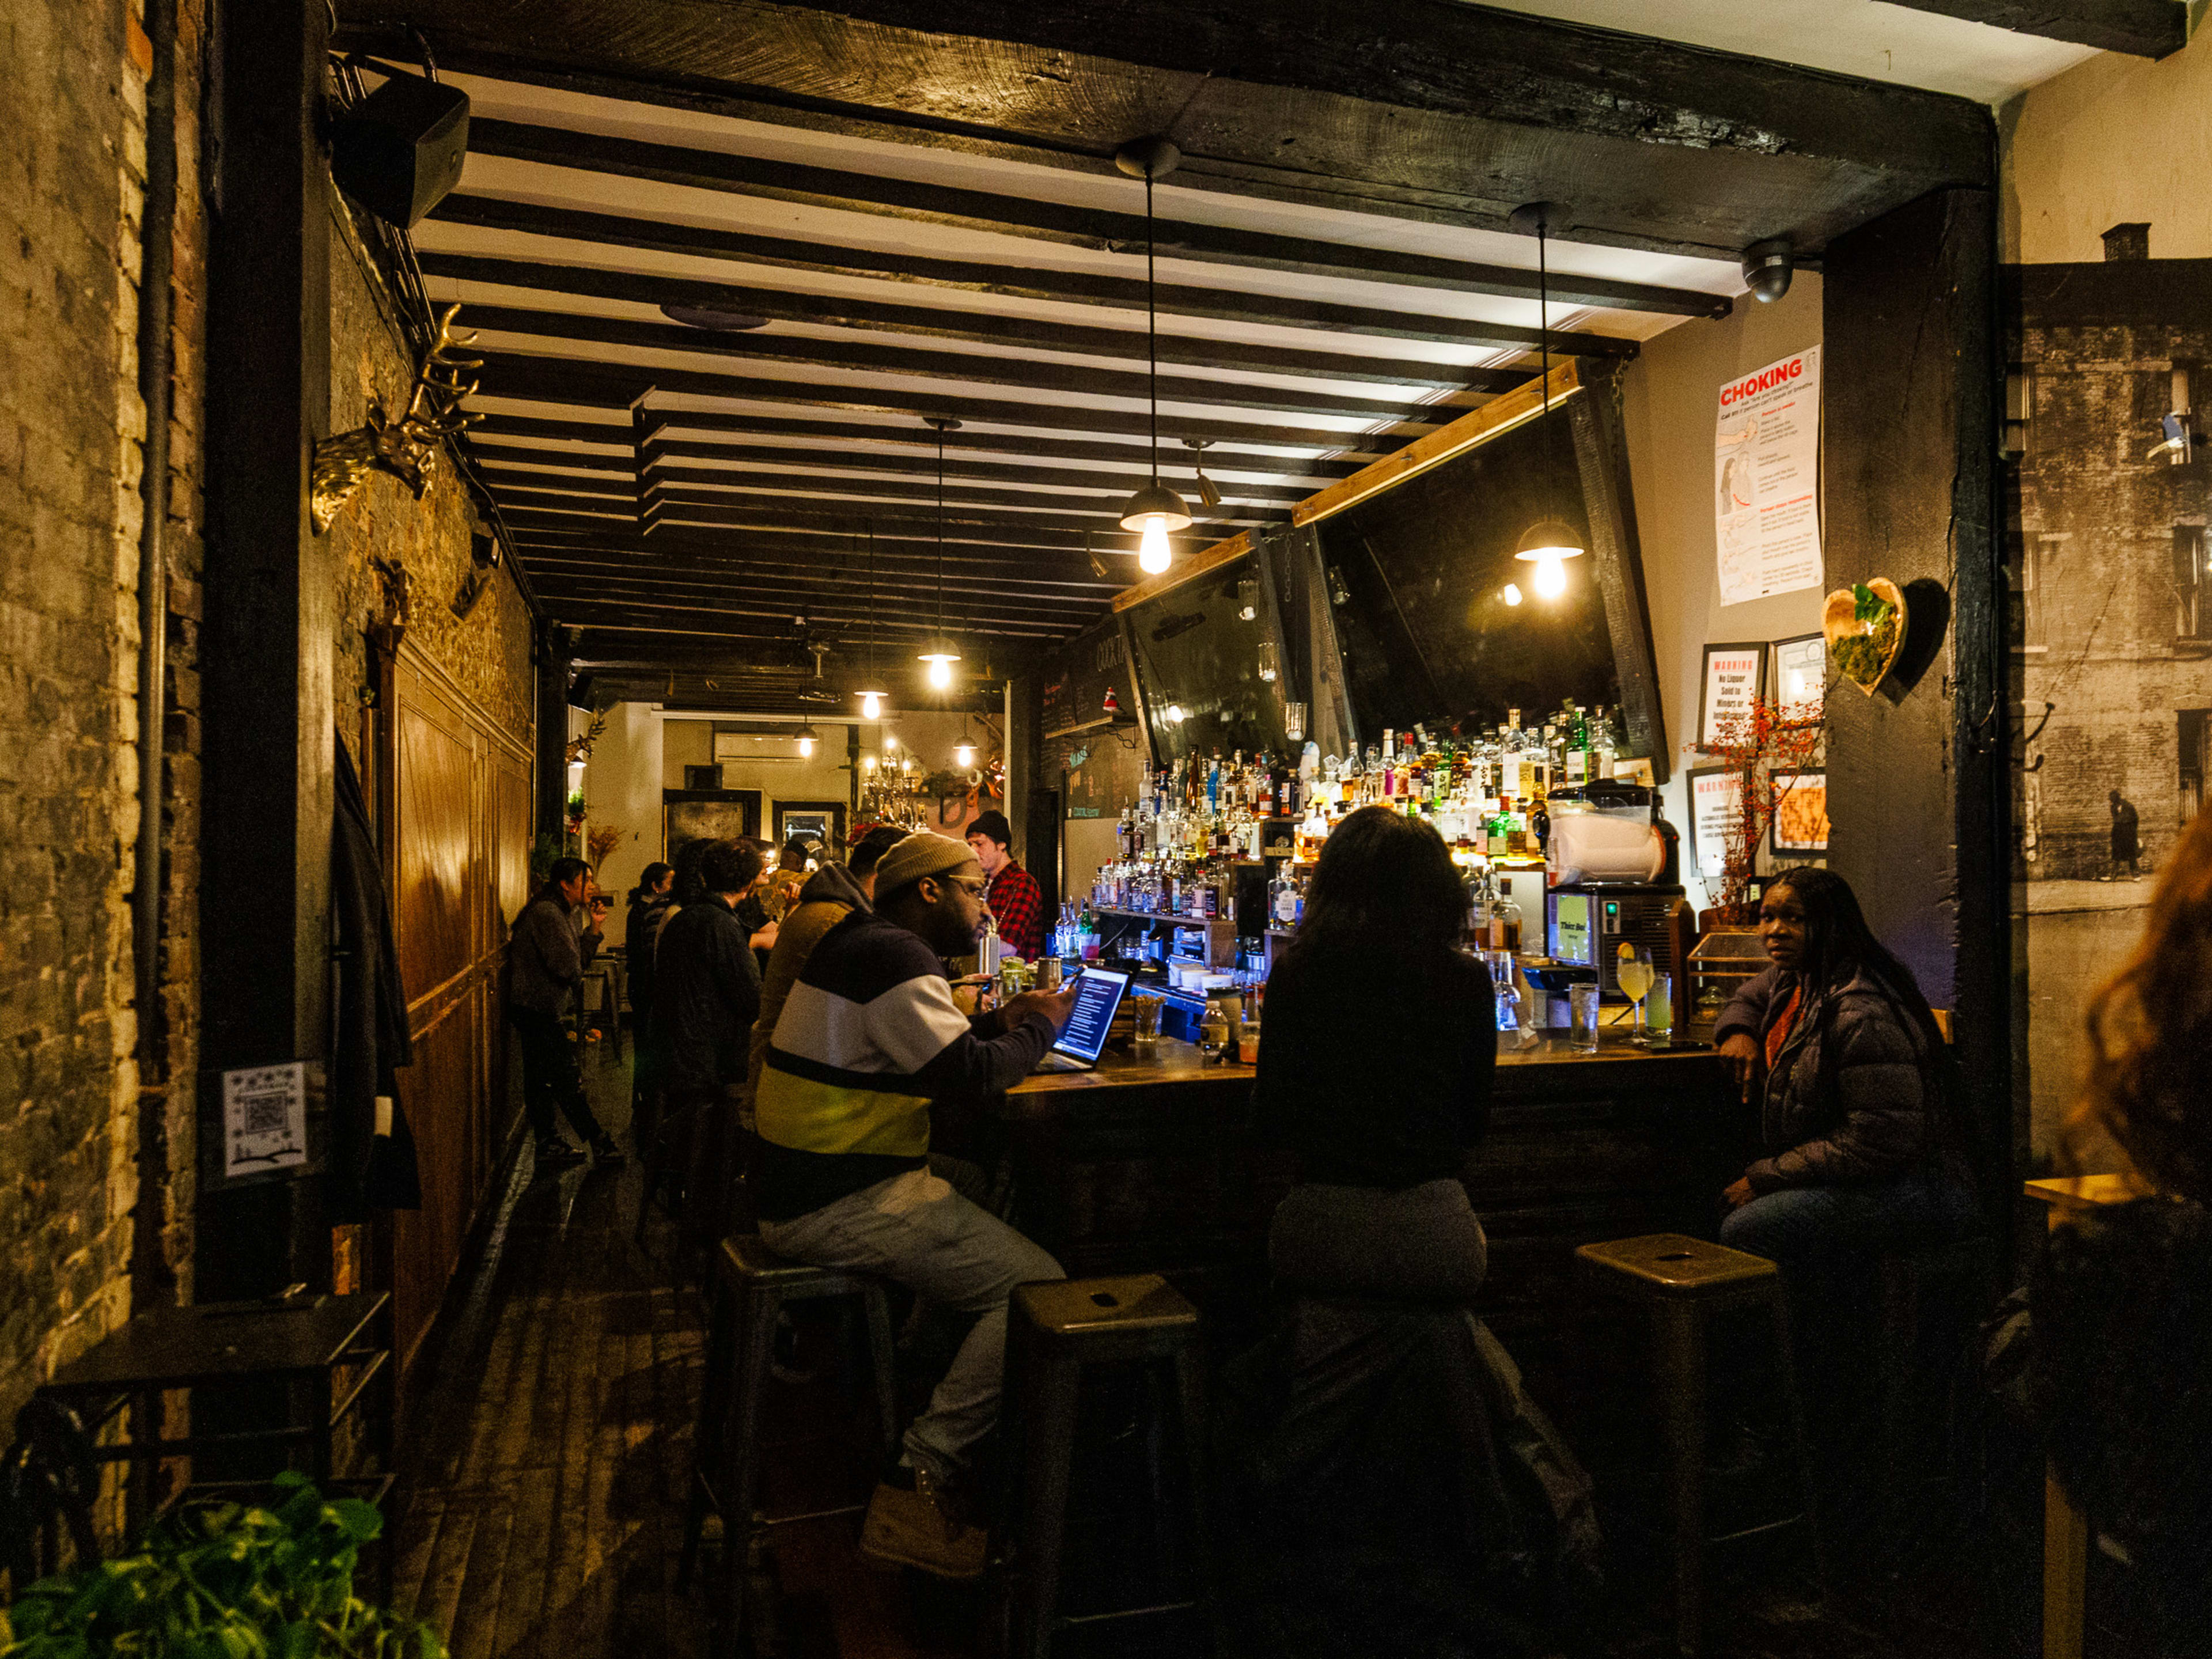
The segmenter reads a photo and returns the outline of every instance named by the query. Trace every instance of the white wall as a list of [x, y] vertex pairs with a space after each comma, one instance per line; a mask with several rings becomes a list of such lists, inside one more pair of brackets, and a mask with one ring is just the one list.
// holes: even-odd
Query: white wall
[[2150, 223], [2153, 258], [2212, 258], [2212, 30], [2203, 30], [2182, 51], [2158, 63], [2106, 52], [2030, 90], [2001, 109], [2001, 258], [2028, 264], [2095, 262], [2104, 258], [2101, 232], [2121, 222]]
[[600, 887], [619, 896], [637, 884], [645, 865], [660, 859], [662, 833], [660, 783], [662, 767], [662, 723], [648, 704], [621, 703], [607, 711], [606, 726], [586, 761], [584, 785], [587, 805], [587, 830], [610, 824], [623, 831], [623, 838], [595, 873]]
[[1728, 319], [1688, 321], [1648, 342], [1624, 375], [1624, 415], [1672, 778], [1663, 792], [1668, 817], [1682, 831], [1684, 877], [1691, 902], [1701, 908], [1710, 903], [1691, 862], [1685, 772], [1699, 761], [1686, 747], [1695, 738], [1704, 644], [1777, 640], [1819, 631], [1826, 586], [1727, 606], [1719, 599], [1713, 506], [1713, 444], [1717, 393], [1726, 382], [1822, 340], [1821, 287], [1818, 276], [1800, 272], [1786, 296], [1769, 306], [1742, 296]]

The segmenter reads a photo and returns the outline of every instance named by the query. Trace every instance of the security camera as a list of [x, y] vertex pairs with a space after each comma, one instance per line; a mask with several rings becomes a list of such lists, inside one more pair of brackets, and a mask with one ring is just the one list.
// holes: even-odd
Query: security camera
[[1771, 302], [1785, 295], [1790, 286], [1794, 271], [1794, 257], [1790, 240], [1784, 238], [1758, 241], [1745, 250], [1741, 260], [1741, 274], [1753, 294], [1761, 302]]

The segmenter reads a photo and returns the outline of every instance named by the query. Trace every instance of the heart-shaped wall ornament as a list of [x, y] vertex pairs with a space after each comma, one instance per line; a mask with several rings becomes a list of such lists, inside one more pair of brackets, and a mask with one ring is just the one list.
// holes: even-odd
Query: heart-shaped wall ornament
[[1888, 579], [1879, 577], [1831, 593], [1824, 603], [1823, 629], [1828, 659], [1845, 678], [1870, 696], [1895, 665], [1904, 641], [1908, 620], [1903, 592]]

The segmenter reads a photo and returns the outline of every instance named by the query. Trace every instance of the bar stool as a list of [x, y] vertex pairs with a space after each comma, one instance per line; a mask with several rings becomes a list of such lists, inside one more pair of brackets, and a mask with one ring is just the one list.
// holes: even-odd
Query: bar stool
[[[803, 1301], [858, 1297], [867, 1327], [884, 1449], [887, 1456], [898, 1443], [891, 1322], [884, 1282], [868, 1275], [799, 1263], [775, 1255], [757, 1236], [738, 1236], [724, 1240], [716, 1255], [716, 1291], [708, 1328], [705, 1377], [678, 1584], [688, 1588], [710, 1510], [724, 1522], [723, 1627], [727, 1642], [740, 1638], [749, 1539], [765, 1528], [797, 1517], [760, 1517], [754, 1511], [759, 1471], [757, 1437], [761, 1401], [768, 1382], [779, 1315], [787, 1304]], [[810, 1519], [860, 1511], [859, 1504], [806, 1516]]]
[[1003, 1590], [1012, 1615], [1008, 1652], [1018, 1659], [1047, 1659], [1054, 1630], [1063, 1622], [1091, 1623], [1182, 1611], [1206, 1605], [1200, 1596], [1062, 1621], [1057, 1610], [1080, 1379], [1087, 1367], [1134, 1362], [1171, 1371], [1191, 1501], [1190, 1522], [1203, 1576], [1206, 1533], [1202, 1483], [1203, 1386], [1197, 1310], [1157, 1274], [1027, 1284], [1013, 1290], [1010, 1316], [1006, 1396], [1017, 1425], [1015, 1532], [1009, 1541], [1010, 1574]]
[[[1817, 1570], [1824, 1591], [1827, 1577], [1817, 1522], [1802, 1407], [1795, 1380], [1786, 1301], [1778, 1267], [1772, 1261], [1681, 1235], [1662, 1234], [1579, 1246], [1578, 1268], [1592, 1288], [1643, 1309], [1650, 1316], [1668, 1454], [1667, 1494], [1672, 1527], [1677, 1644], [1684, 1656], [1698, 1653], [1702, 1633], [1704, 1550], [1706, 1547], [1802, 1522], [1810, 1528]], [[1804, 1508], [1795, 1516], [1713, 1539], [1705, 1534], [1704, 1498], [1708, 1323], [1714, 1316], [1743, 1308], [1765, 1308], [1771, 1319], [1778, 1347]]]
[[[1877, 1349], [1880, 1393], [1879, 1421], [1882, 1495], [1894, 1518], [1903, 1516], [1911, 1498], [1905, 1471], [1910, 1457], [1911, 1403], [1919, 1372], [1918, 1358], [1923, 1304], [1931, 1288], [1948, 1288], [1955, 1297], [1962, 1288], [1972, 1297], [1972, 1315], [1978, 1319], [1981, 1303], [1996, 1299], [1972, 1294], [1995, 1279], [1995, 1257], [1990, 1239], [1978, 1235], [1954, 1242], [1883, 1255], [1879, 1261], [1879, 1323]], [[1949, 1413], [1947, 1409], [1942, 1442], [1943, 1462], [1948, 1469], [1951, 1449]]]

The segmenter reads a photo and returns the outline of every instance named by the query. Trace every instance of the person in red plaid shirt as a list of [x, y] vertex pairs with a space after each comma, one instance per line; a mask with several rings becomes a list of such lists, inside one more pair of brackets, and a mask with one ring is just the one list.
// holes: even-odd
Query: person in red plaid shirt
[[974, 850], [988, 883], [987, 902], [996, 921], [998, 933], [1007, 951], [1031, 963], [1044, 952], [1043, 896], [1038, 882], [1014, 861], [1010, 853], [1011, 827], [1003, 813], [994, 811], [982, 813], [966, 829], [966, 841]]

